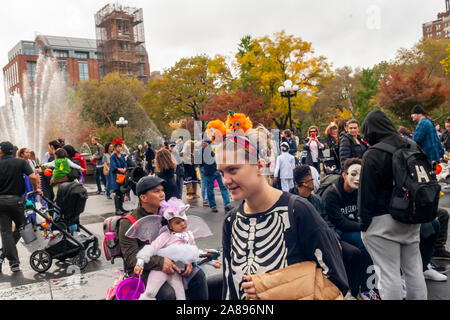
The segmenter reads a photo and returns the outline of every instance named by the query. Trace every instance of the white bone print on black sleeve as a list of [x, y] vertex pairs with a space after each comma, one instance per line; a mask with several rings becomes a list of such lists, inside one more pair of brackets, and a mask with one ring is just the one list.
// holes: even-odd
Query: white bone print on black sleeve
[[254, 218], [242, 215], [238, 212], [232, 227], [231, 238], [231, 268], [235, 288], [240, 290], [239, 295], [241, 299], [245, 298], [245, 294], [242, 289], [242, 275], [260, 274], [283, 268], [287, 266], [287, 247], [285, 241], [285, 232], [290, 226], [286, 207], [277, 207], [269, 212]]

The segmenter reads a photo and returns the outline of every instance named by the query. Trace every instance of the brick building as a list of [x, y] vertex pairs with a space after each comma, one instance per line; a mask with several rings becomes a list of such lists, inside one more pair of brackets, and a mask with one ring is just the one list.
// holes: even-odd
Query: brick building
[[40, 35], [33, 41], [20, 41], [8, 54], [8, 63], [3, 69], [3, 74], [7, 93], [11, 94], [15, 92], [20, 93], [23, 97], [25, 90], [33, 88], [24, 88], [26, 75], [30, 86], [33, 87], [35, 83], [37, 66], [39, 55], [56, 58], [59, 70], [63, 71], [66, 82], [70, 85], [75, 85], [81, 81], [89, 79], [99, 79], [96, 40], [76, 38]]
[[446, 8], [445, 12], [438, 13], [436, 20], [424, 23], [423, 26], [423, 37], [433, 38], [437, 40], [442, 39], [450, 39], [450, 0], [445, 0]]

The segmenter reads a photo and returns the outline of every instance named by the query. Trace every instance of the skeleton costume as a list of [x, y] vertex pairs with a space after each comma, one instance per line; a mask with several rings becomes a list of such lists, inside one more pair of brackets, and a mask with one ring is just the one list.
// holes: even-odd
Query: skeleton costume
[[348, 282], [342, 259], [342, 254], [336, 236], [312, 205], [302, 198], [296, 202], [291, 218], [288, 213], [289, 193], [283, 193], [274, 206], [265, 212], [254, 214], [246, 214], [243, 209], [243, 204], [235, 211], [229, 212], [225, 219], [223, 230], [223, 276], [224, 282], [223, 299], [230, 300], [245, 299], [245, 294], [242, 288], [243, 275], [266, 273], [303, 261], [314, 261], [321, 267], [325, 276], [331, 281], [345, 294], [348, 290]]

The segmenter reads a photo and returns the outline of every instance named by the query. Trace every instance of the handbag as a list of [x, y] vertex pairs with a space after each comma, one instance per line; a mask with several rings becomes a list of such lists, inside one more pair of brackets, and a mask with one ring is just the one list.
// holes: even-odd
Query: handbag
[[126, 176], [125, 174], [117, 174], [116, 178], [116, 182], [119, 184], [123, 184], [125, 180]]

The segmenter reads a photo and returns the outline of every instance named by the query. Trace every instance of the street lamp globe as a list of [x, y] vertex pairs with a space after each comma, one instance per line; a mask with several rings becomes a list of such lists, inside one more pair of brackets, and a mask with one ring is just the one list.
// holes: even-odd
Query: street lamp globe
[[282, 86], [281, 85], [278, 89], [279, 93], [284, 93], [285, 92], [285, 88]]
[[298, 85], [294, 85], [292, 88], [293, 91], [295, 92], [299, 91], [299, 86]]
[[292, 91], [292, 87], [290, 86], [285, 86], [285, 91], [287, 92], [291, 92]]
[[290, 80], [286, 80], [284, 83], [284, 87], [287, 88], [288, 87], [292, 87], [292, 81]]

